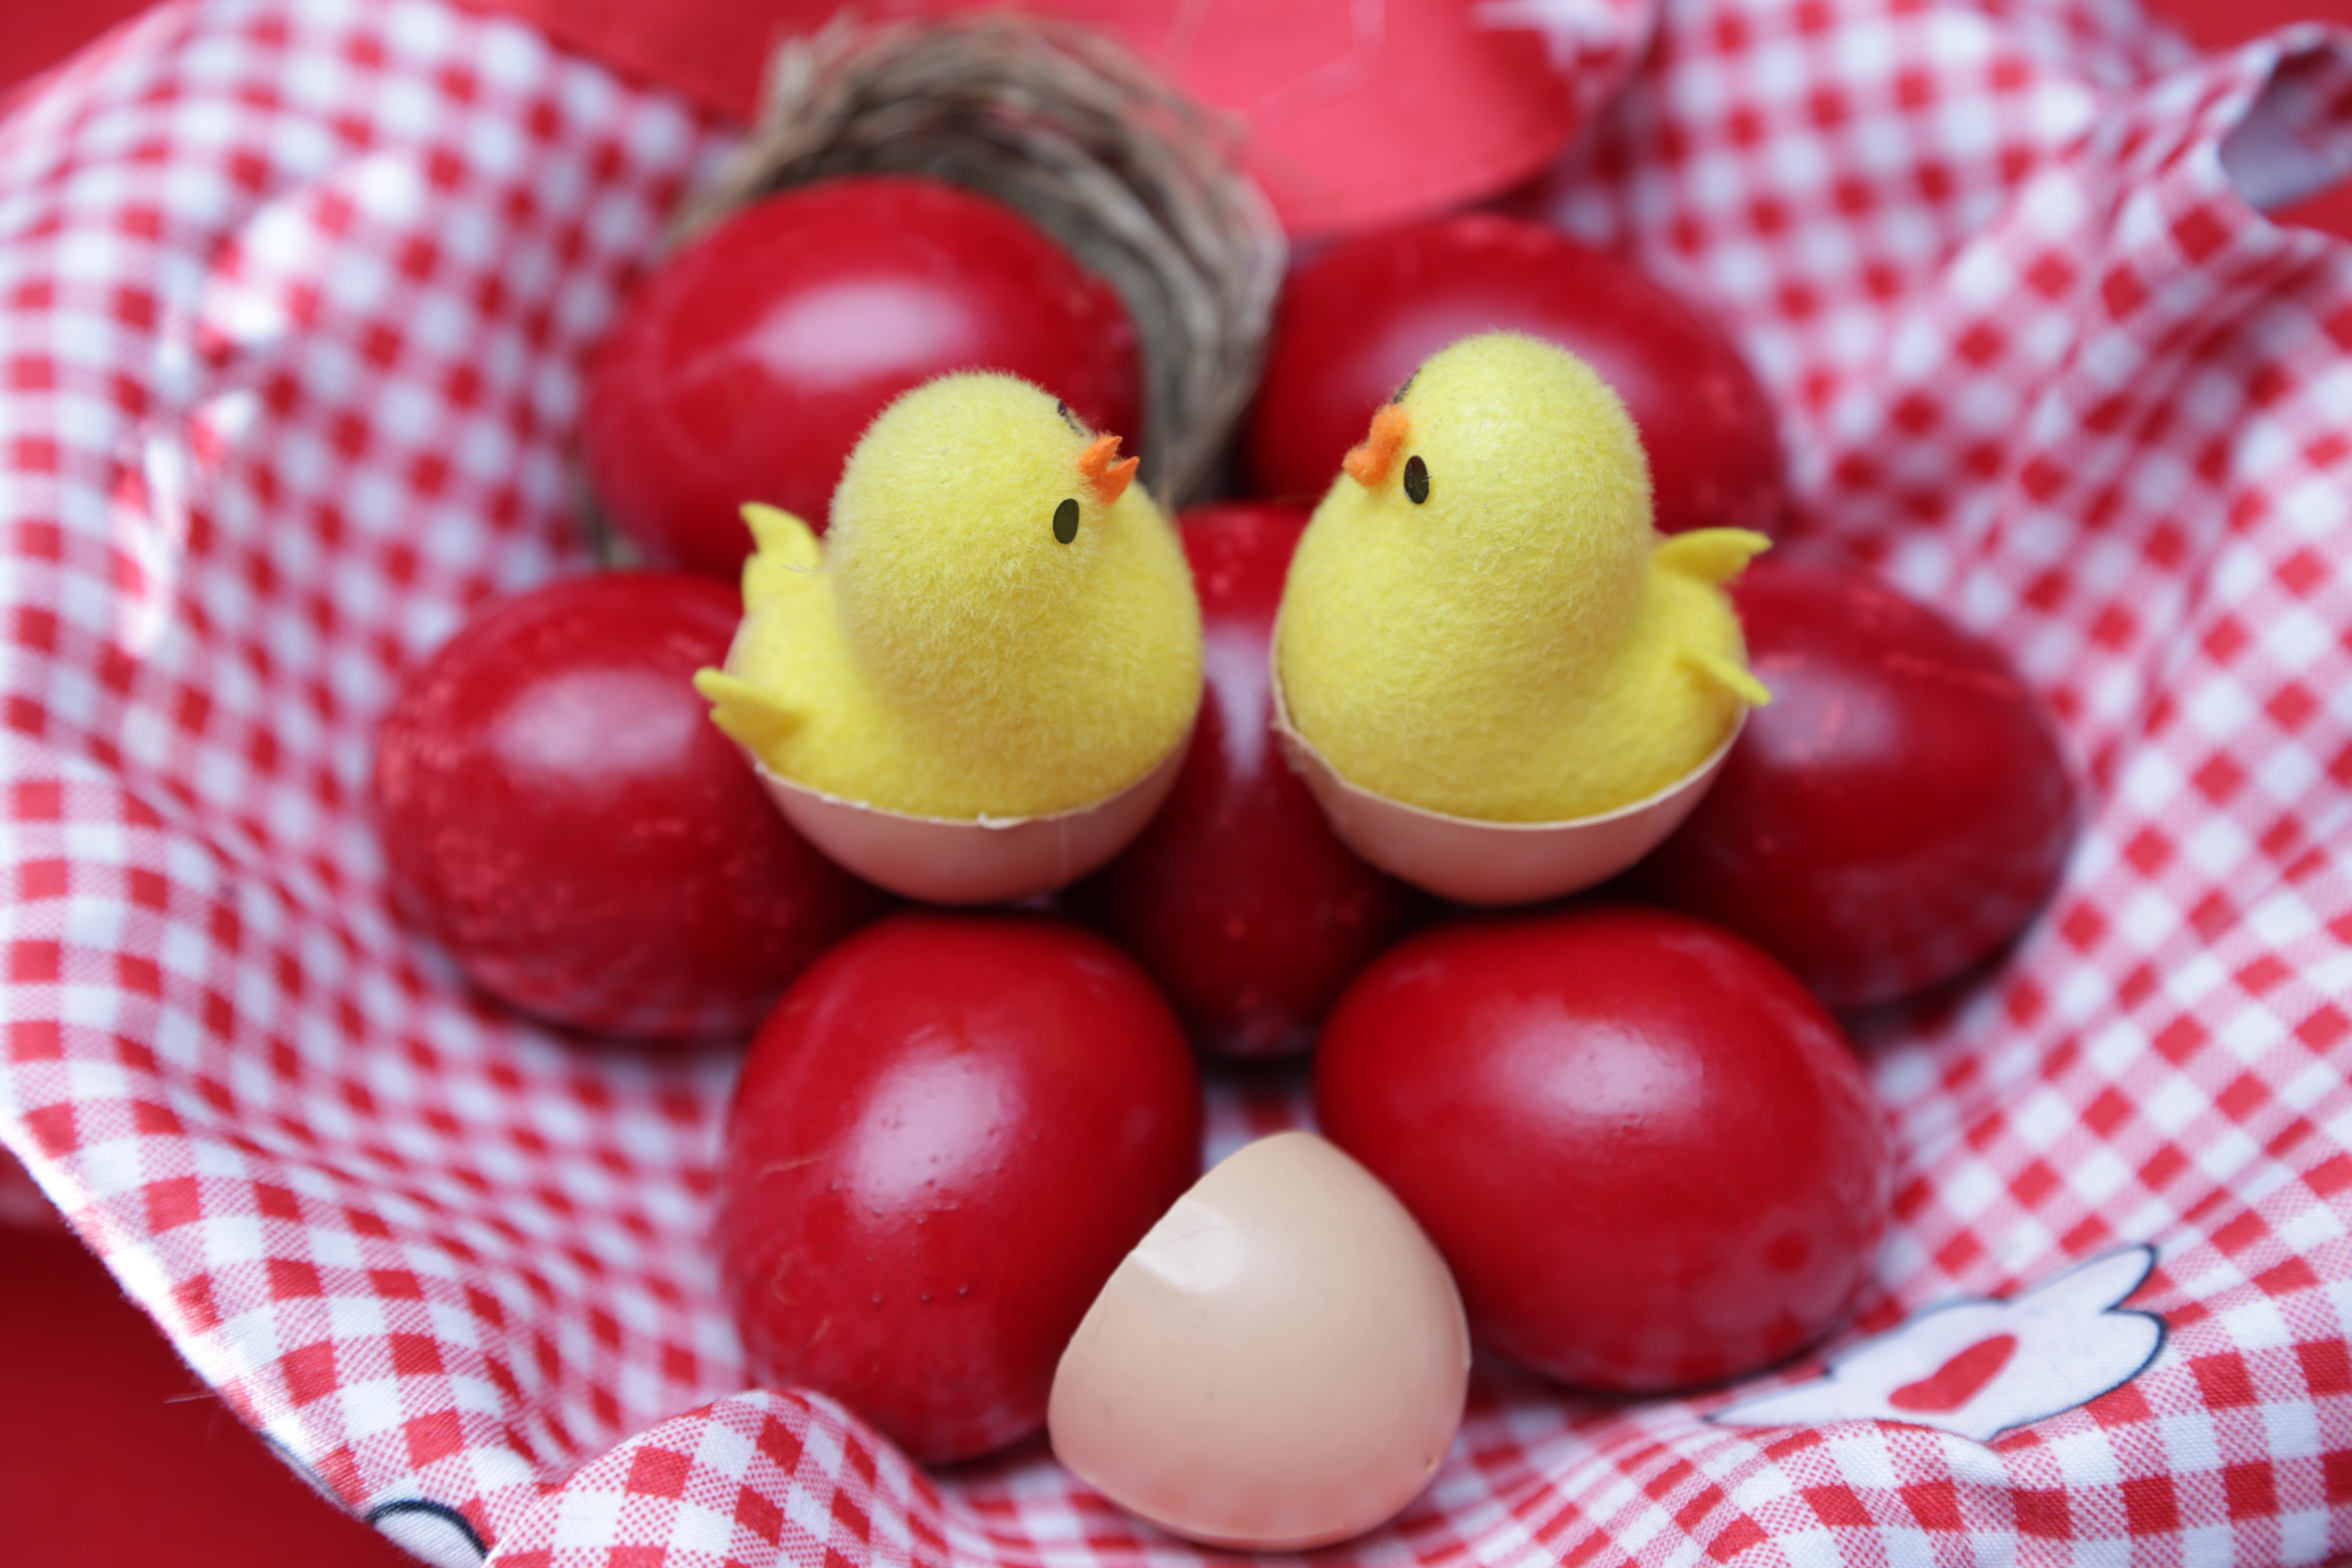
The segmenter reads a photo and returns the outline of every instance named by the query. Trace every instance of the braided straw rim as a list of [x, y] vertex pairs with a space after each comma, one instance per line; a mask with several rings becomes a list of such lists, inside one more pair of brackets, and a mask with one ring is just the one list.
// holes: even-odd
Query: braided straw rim
[[781, 45], [771, 60], [754, 129], [706, 186], [682, 205], [666, 241], [673, 249], [741, 206], [792, 185], [853, 174], [908, 174], [943, 179], [1002, 202], [1025, 216], [1118, 290], [1139, 335], [1147, 383], [1141, 477], [1165, 506], [1181, 506], [1208, 482], [1255, 388], [1287, 247], [1269, 204], [1234, 162], [1234, 134], [1115, 42], [1079, 26], [1034, 17], [984, 16], [865, 27], [846, 19]]

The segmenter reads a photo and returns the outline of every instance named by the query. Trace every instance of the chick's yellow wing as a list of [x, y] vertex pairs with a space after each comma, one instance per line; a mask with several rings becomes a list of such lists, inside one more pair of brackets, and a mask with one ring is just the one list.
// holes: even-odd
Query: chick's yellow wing
[[740, 586], [747, 614], [756, 613], [804, 580], [819, 566], [823, 549], [812, 529], [795, 515], [778, 508], [755, 502], [743, 504], [740, 513], [753, 533], [755, 552], [745, 561]]
[[800, 722], [800, 715], [778, 698], [721, 670], [706, 668], [697, 671], [692, 680], [698, 692], [713, 704], [711, 718], [719, 729], [759, 757], [767, 758]]
[[[1652, 555], [1653, 569], [1697, 585], [1695, 604], [1707, 606], [1704, 614], [1678, 617], [1675, 658], [1682, 668], [1745, 705], [1760, 707], [1770, 702], [1770, 692], [1747, 667], [1741, 656], [1737, 619], [1719, 588], [1739, 575], [1750, 560], [1771, 544], [1769, 537], [1748, 530], [1718, 528], [1690, 531], [1663, 539]], [[1687, 587], [1670, 597], [1687, 600], [1693, 590]]]
[[1754, 531], [1730, 528], [1696, 529], [1668, 536], [1654, 551], [1653, 564], [1718, 586], [1738, 577], [1751, 559], [1771, 546], [1769, 537]]
[[1759, 679], [1739, 662], [1715, 651], [1704, 648], [1685, 647], [1678, 651], [1685, 666], [1750, 706], [1766, 706], [1771, 701], [1771, 694]]

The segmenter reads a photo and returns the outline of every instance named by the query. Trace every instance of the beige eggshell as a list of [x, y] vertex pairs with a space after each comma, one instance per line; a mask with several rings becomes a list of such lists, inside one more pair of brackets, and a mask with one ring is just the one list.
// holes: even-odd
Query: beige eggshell
[[1548, 823], [1496, 823], [1433, 811], [1371, 793], [1348, 780], [1291, 722], [1277, 668], [1272, 676], [1273, 725], [1294, 771], [1304, 779], [1339, 837], [1366, 860], [1434, 895], [1474, 905], [1509, 905], [1560, 897], [1595, 885], [1633, 866], [1683, 823], [1717, 777], [1745, 725], [1745, 708], [1721, 743], [1684, 777], [1639, 800], [1603, 814]]
[[1010, 818], [942, 818], [899, 813], [833, 795], [787, 779], [753, 759], [754, 769], [770, 796], [793, 827], [823, 854], [866, 880], [907, 897], [937, 904], [972, 905], [1006, 901], [1053, 891], [1101, 867], [1139, 835], [1173, 787], [1189, 743], [1189, 732], [1139, 782], [1092, 805], [1052, 816]]
[[1334, 1145], [1308, 1132], [1285, 1132], [1247, 1145], [1206, 1173], [1118, 1267], [1061, 1357], [1049, 1399], [1048, 1427], [1057, 1458], [1120, 1506], [1173, 1532], [1207, 1544], [1246, 1550], [1297, 1550], [1344, 1540], [1386, 1522], [1423, 1490], [1462, 1421], [1471, 1350], [1462, 1307], [1449, 1271], [1415, 1221], [1378, 1180]]

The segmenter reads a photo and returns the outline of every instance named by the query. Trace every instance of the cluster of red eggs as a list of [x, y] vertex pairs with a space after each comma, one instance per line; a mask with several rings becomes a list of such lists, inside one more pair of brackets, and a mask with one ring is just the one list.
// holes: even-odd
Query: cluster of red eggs
[[908, 180], [850, 179], [771, 198], [712, 230], [646, 279], [594, 368], [582, 447], [610, 521], [656, 569], [573, 578], [490, 607], [415, 674], [383, 726], [376, 779], [394, 896], [486, 993], [576, 1030], [656, 1039], [751, 1034], [721, 1176], [723, 1268], [757, 1374], [835, 1394], [927, 1461], [985, 1453], [1042, 1424], [1057, 1357], [1119, 1260], [1199, 1174], [1199, 1054], [1223, 1058], [1314, 1055], [1318, 1124], [1401, 1197], [1453, 1269], [1475, 1336], [1527, 1366], [1588, 1387], [1643, 1392], [1721, 1380], [1790, 1354], [1837, 1320], [1863, 1285], [1885, 1218], [1887, 1157], [1866, 1084], [1829, 1010], [1871, 1005], [1957, 978], [1999, 952], [2049, 895], [2071, 842], [2074, 798], [2051, 721], [1996, 650], [1848, 563], [1765, 556], [1735, 589], [1755, 671], [1771, 689], [1698, 812], [1667, 845], [1598, 898], [1517, 915], [1453, 910], [1364, 865], [1336, 838], [1270, 735], [1267, 648], [1285, 571], [1307, 512], [1374, 409], [1429, 352], [1495, 326], [1543, 336], [1586, 358], [1618, 389], [1644, 435], [1663, 531], [1721, 524], [1782, 532], [1785, 497], [1771, 406], [1734, 348], [1693, 308], [1621, 262], [1510, 217], [1465, 214], [1336, 246], [1293, 270], [1237, 466], [1246, 494], [1181, 519], [1204, 620], [1206, 694], [1175, 793], [1136, 844], [1045, 912], [899, 911], [793, 836], [688, 682], [723, 657], [738, 619], [743, 500], [775, 501], [820, 523], [844, 455], [881, 405], [938, 373], [986, 365], [1037, 381], [1099, 429], [1137, 430], [1138, 345], [1114, 295], [1013, 214], [961, 192]]

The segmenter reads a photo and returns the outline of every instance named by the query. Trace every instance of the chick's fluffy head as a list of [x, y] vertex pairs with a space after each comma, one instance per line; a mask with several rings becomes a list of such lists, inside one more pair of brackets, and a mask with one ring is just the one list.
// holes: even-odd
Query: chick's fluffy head
[[1511, 333], [1468, 337], [1431, 357], [1374, 423], [1373, 435], [1325, 497], [1303, 538], [1285, 587], [1281, 660], [1293, 710], [1305, 723], [1352, 731], [1373, 715], [1394, 716], [1424, 709], [1432, 693], [1475, 685], [1505, 708], [1587, 678], [1630, 631], [1654, 543], [1648, 465], [1634, 426], [1616, 395], [1585, 363], [1548, 343]]
[[[981, 812], [1019, 816], [1092, 801], [1140, 777], [1182, 738], [1200, 700], [1201, 624], [1189, 571], [1173, 527], [1111, 451], [1113, 440], [1079, 424], [1051, 395], [1008, 374], [971, 372], [943, 377], [905, 395], [879, 416], [853, 452], [835, 498], [824, 554], [840, 640], [859, 686], [929, 762], [875, 765], [896, 795], [922, 799], [897, 808], [966, 816], [969, 795]], [[879, 784], [858, 797], [883, 799]]]
[[1427, 360], [1375, 423], [1370, 456], [1336, 481], [1316, 520], [1328, 549], [1361, 558], [1349, 574], [1366, 592], [1409, 597], [1434, 617], [1500, 622], [1537, 610], [1557, 626], [1565, 595], [1579, 607], [1565, 618], [1602, 636], [1629, 605], [1654, 539], [1649, 469], [1636, 429], [1614, 391], [1581, 360], [1534, 338], [1496, 331], [1464, 339]]
[[[879, 416], [854, 449], [834, 500], [827, 547], [844, 631], [881, 674], [895, 665], [970, 658], [976, 649], [1009, 649], [1066, 613], [1125, 542], [1109, 522], [1127, 509], [1131, 487], [1108, 503], [1079, 463], [1097, 437], [1047, 393], [1018, 378], [996, 373], [964, 373], [940, 378], [903, 395]], [[1057, 513], [1066, 531], [1074, 509], [1077, 526], [1068, 541], [1056, 536]]]

